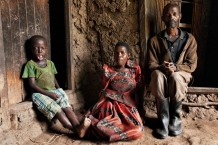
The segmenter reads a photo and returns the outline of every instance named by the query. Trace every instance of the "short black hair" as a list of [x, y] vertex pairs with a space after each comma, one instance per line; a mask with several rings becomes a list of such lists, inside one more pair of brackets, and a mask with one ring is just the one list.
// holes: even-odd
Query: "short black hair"
[[179, 11], [181, 13], [180, 7], [177, 3], [173, 2], [172, 2], [168, 3], [168, 4], [164, 6], [163, 13], [162, 15], [164, 16], [169, 9], [169, 8], [174, 7], [176, 7]]
[[35, 35], [33, 36], [29, 39], [30, 47], [33, 47], [33, 45], [36, 41], [41, 40], [43, 40], [47, 45], [47, 41], [46, 38], [40, 35]]
[[124, 46], [126, 48], [127, 52], [127, 53], [131, 53], [131, 51], [130, 47], [127, 43], [122, 41], [118, 41], [115, 46], [116, 49], [118, 46]]

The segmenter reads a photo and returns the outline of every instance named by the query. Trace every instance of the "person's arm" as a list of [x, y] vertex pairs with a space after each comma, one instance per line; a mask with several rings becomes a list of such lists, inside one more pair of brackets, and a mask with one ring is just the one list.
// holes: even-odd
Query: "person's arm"
[[[52, 72], [55, 76], [57, 73], [57, 71], [55, 65], [52, 61], [48, 61], [52, 64], [51, 65]], [[55, 77], [54, 75], [54, 79], [55, 87], [56, 89], [60, 88], [59, 84], [56, 78]]]
[[177, 69], [176, 65], [171, 62], [164, 61], [161, 65], [159, 61], [158, 54], [160, 52], [156, 52], [158, 51], [157, 46], [158, 45], [154, 42], [158, 41], [156, 39], [156, 37], [155, 37], [149, 41], [148, 48], [148, 60], [149, 68], [151, 71], [152, 72], [153, 70], [157, 70], [157, 69], [163, 72], [164, 74], [169, 75], [176, 71]]
[[56, 79], [55, 77], [55, 86], [57, 89], [60, 88], [60, 87], [57, 80]]
[[189, 38], [190, 37], [187, 43], [189, 43], [189, 45], [185, 53], [184, 58], [182, 64], [176, 64], [177, 70], [179, 71], [183, 71], [191, 73], [194, 72], [195, 68], [196, 70], [197, 64], [197, 43], [193, 35], [189, 34]]
[[107, 78], [109, 77], [105, 75], [108, 74], [110, 70], [109, 66], [106, 64], [104, 64], [102, 68], [101, 77], [101, 84], [103, 89], [107, 87], [108, 83], [108, 82], [110, 78]]
[[148, 51], [147, 53], [148, 57], [148, 66], [151, 72], [154, 70], [159, 69], [161, 68], [161, 64], [160, 66], [157, 53], [155, 40], [156, 41], [157, 41], [156, 38], [157, 37], [153, 37], [152, 39], [148, 41], [148, 49], [147, 47]]
[[35, 82], [35, 78], [33, 77], [29, 77], [28, 79], [30, 86], [34, 91], [45, 95], [50, 97], [51, 98], [55, 100], [56, 100], [60, 97], [55, 93], [51, 92], [48, 92], [48, 91], [41, 88], [37, 86]]
[[141, 69], [139, 65], [136, 70], [136, 75], [135, 79], [137, 84], [136, 85], [136, 94], [137, 104], [137, 108], [141, 117], [144, 123], [145, 112], [144, 107], [144, 86], [145, 88], [144, 83], [144, 77], [142, 73], [141, 75]]

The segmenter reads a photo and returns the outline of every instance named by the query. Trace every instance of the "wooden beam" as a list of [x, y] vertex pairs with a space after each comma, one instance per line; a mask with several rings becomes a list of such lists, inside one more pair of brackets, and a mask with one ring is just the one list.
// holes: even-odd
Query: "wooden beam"
[[68, 82], [67, 81], [68, 85], [67, 85], [69, 90], [73, 90], [73, 92], [75, 87], [74, 82], [74, 72], [75, 68], [74, 70], [73, 54], [72, 49], [73, 51], [73, 46], [71, 42], [72, 38], [71, 40], [72, 35], [73, 37], [72, 33], [71, 22], [72, 18], [71, 13], [71, 0], [65, 0], [64, 2], [65, 6], [64, 4], [65, 10], [65, 25], [66, 31], [65, 29], [66, 35], [66, 40], [67, 56], [67, 74], [68, 74], [67, 78]]
[[188, 94], [218, 94], [218, 88], [214, 88], [204, 87], [189, 87], [188, 90]]
[[192, 25], [190, 24], [185, 23], [181, 23], [180, 22], [179, 27], [186, 28], [191, 28]]

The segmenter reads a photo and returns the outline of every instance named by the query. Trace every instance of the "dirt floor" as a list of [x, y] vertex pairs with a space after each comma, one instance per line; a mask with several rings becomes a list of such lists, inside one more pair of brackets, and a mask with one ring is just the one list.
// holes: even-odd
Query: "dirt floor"
[[123, 141], [110, 143], [107, 142], [91, 141], [87, 139], [79, 139], [72, 135], [71, 136], [62, 134], [56, 134], [51, 132], [49, 133], [45, 133], [36, 138], [30, 138], [28, 142], [25, 143], [25, 145], [49, 145], [47, 144], [56, 145], [76, 145], [80, 144], [85, 145], [93, 145], [98, 144], [105, 145], [103, 144], [120, 145], [124, 145], [122, 144], [129, 145], [141, 145], [139, 144], [148, 145], [218, 145], [218, 120], [211, 120], [211, 121], [200, 119], [192, 120], [194, 119], [183, 119], [183, 132], [180, 136], [174, 137], [169, 137], [165, 139], [156, 139], [152, 134], [156, 121], [156, 119], [152, 118], [148, 118], [146, 124], [144, 128], [144, 133], [143, 137], [137, 140], [124, 142]]

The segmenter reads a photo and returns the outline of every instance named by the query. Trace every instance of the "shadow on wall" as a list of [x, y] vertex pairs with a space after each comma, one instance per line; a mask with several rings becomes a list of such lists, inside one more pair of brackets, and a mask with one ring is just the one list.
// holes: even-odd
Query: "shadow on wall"
[[102, 71], [99, 69], [94, 71], [91, 67], [90, 65], [85, 65], [88, 67], [83, 67], [83, 70], [80, 71], [85, 73], [79, 73], [79, 81], [78, 81], [80, 85], [78, 90], [82, 93], [81, 94], [84, 98], [84, 103], [85, 101], [84, 108], [84, 109], [88, 109], [96, 103], [99, 97], [99, 93], [102, 88], [101, 81], [101, 75]]
[[[25, 99], [23, 100], [31, 100], [31, 93], [32, 91], [29, 85], [28, 79], [23, 79], [23, 83], [25, 94]], [[26, 59], [28, 62], [32, 57], [31, 47], [29, 39], [27, 39], [24, 44]], [[20, 79], [22, 79], [22, 75], [24, 70], [24, 68], [27, 62], [23, 64], [21, 70]]]

